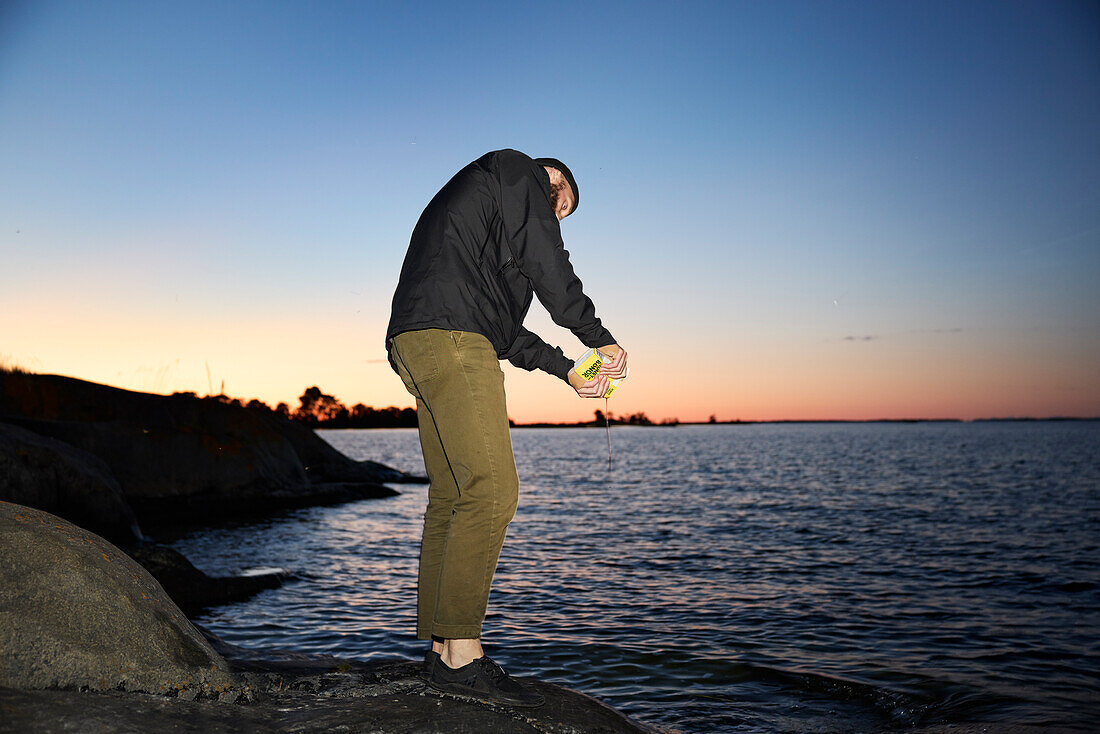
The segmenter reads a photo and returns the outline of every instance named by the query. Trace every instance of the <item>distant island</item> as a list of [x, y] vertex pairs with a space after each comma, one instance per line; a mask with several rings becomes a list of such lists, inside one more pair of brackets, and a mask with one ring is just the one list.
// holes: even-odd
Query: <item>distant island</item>
[[[306, 389], [299, 398], [299, 405], [293, 409], [286, 402], [280, 402], [273, 408], [258, 399], [244, 400], [221, 394], [200, 398], [247, 408], [274, 412], [290, 420], [316, 429], [379, 428], [417, 428], [417, 411], [412, 407], [400, 408], [394, 406], [376, 408], [360, 403], [348, 407], [337, 398], [323, 392], [317, 385]], [[713, 414], [705, 421], [682, 421], [677, 418], [651, 419], [643, 412], [621, 415], [596, 409], [590, 421], [556, 422], [545, 421], [522, 423], [509, 419], [509, 426], [516, 428], [589, 428], [609, 426], [673, 427], [683, 425], [826, 424], [865, 423], [922, 423], [969, 422], [958, 418], [801, 419], [753, 420], [720, 420]], [[1056, 417], [995, 417], [974, 419], [970, 422], [1069, 421], [1100, 421], [1100, 417]], [[178, 392], [174, 395], [198, 397], [194, 392]]]
[[[298, 407], [292, 408], [285, 402], [278, 403], [274, 408], [257, 399], [244, 400], [223, 394], [201, 397], [193, 392], [177, 392], [173, 395], [214, 401], [255, 410], [274, 412], [290, 420], [313, 428], [334, 429], [361, 428], [417, 428], [417, 411], [410, 407], [402, 408], [394, 407], [376, 408], [359, 403], [349, 408], [334, 396], [324, 393], [317, 385], [306, 389], [300, 397]], [[678, 419], [665, 419], [654, 423], [643, 411], [622, 417], [595, 409], [593, 420], [585, 422], [553, 423], [544, 422], [520, 424], [509, 418], [509, 425], [513, 427], [590, 427], [607, 425], [671, 426], [680, 424]]]

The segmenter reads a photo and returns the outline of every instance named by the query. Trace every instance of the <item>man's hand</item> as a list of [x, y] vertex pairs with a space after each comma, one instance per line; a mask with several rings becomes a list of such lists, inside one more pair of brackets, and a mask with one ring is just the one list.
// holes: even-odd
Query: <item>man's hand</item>
[[599, 370], [599, 374], [605, 376], [609, 379], [618, 379], [626, 376], [627, 370], [627, 352], [615, 343], [604, 347], [599, 347], [598, 351], [612, 358], [604, 363]]
[[595, 379], [586, 382], [574, 369], [570, 369], [568, 373], [568, 379], [569, 383], [575, 390], [579, 396], [586, 398], [598, 398], [603, 396], [607, 389], [608, 385], [608, 378], [602, 374], [598, 374]]

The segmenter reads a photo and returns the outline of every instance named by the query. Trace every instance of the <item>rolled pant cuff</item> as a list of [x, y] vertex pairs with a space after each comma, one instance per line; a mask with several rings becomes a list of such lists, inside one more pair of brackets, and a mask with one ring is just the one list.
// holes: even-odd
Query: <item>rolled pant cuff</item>
[[417, 633], [417, 638], [421, 640], [431, 639], [433, 635], [437, 637], [441, 637], [445, 639], [476, 639], [481, 637], [481, 628], [477, 625], [441, 625], [437, 624], [430, 629], [418, 628]]

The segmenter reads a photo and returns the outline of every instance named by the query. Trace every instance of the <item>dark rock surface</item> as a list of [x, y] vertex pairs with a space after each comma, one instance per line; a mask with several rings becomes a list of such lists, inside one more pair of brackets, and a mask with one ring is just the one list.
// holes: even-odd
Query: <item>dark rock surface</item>
[[0, 421], [16, 424], [35, 433], [57, 439], [96, 456], [108, 466], [143, 527], [160, 523], [254, 515], [295, 507], [396, 494], [381, 483], [425, 481], [373, 462], [354, 461], [340, 453], [307, 427], [298, 425], [271, 411], [185, 395], [162, 396], [129, 391], [66, 377], [0, 371]]
[[208, 643], [146, 570], [108, 541], [57, 516], [21, 505], [0, 501], [0, 685], [16, 688], [42, 688], [51, 687], [158, 692], [183, 689], [219, 696], [235, 684], [226, 662]]
[[314, 430], [304, 425], [289, 420], [273, 412], [259, 412], [260, 417], [289, 442], [302, 463], [310, 479], [315, 482], [375, 482], [398, 483], [427, 483], [426, 477], [410, 475], [379, 463], [367, 460], [359, 461], [351, 459], [320, 438]]
[[439, 694], [427, 687], [419, 677], [421, 664], [398, 660], [369, 662], [275, 650], [258, 651], [227, 643], [200, 626], [200, 630], [229, 662], [238, 679], [250, 689], [259, 705], [274, 705], [291, 717], [281, 722], [281, 731], [333, 731], [343, 724], [351, 731], [411, 732], [477, 732], [639, 732], [652, 731], [585, 694], [532, 679], [522, 679], [546, 697], [546, 705], [533, 709], [520, 709]]
[[122, 545], [139, 541], [142, 536], [134, 514], [109, 468], [97, 457], [58, 440], [42, 436], [16, 426], [0, 423], [0, 500], [31, 506], [59, 515], [115, 542]]
[[142, 543], [126, 549], [127, 553], [147, 570], [161, 585], [164, 590], [186, 615], [193, 617], [208, 607], [245, 600], [262, 590], [280, 587], [292, 575], [279, 571], [271, 571], [257, 574], [227, 577], [211, 577], [196, 567], [182, 554], [172, 548], [154, 543]]
[[190, 526], [252, 519], [294, 508], [392, 496], [399, 493], [381, 483], [427, 481], [374, 462], [350, 460], [312, 431], [272, 411], [186, 395], [163, 396], [128, 391], [66, 377], [0, 370], [0, 498], [55, 513], [116, 543], [149, 569], [170, 595], [189, 614], [210, 606], [244, 599], [262, 589], [278, 586], [285, 578], [280, 574], [212, 578], [201, 572], [178, 553], [152, 543], [149, 537], [176, 534]]
[[0, 687], [0, 733], [102, 732], [121, 733], [175, 732], [201, 734], [220, 732], [328, 734], [332, 731], [395, 734], [638, 734], [656, 732], [585, 695], [549, 684], [532, 683], [548, 700], [542, 708], [521, 710], [455, 699], [430, 692], [415, 676], [413, 663], [404, 663], [376, 673], [330, 673], [323, 676], [300, 676], [289, 673], [273, 674], [269, 680], [290, 684], [281, 690], [273, 689], [263, 700], [250, 704], [182, 699], [148, 694], [115, 692], [87, 693], [57, 690], [17, 690]]
[[245, 410], [225, 410], [228, 406], [212, 403], [207, 411], [194, 411], [198, 401], [183, 399], [196, 405], [181, 405], [187, 415], [143, 414], [126, 421], [82, 421], [19, 419], [17, 424], [38, 434], [49, 436], [98, 456], [109, 466], [140, 521], [160, 515], [171, 516], [203, 514], [207, 511], [221, 514], [232, 505], [258, 504], [261, 499], [307, 493], [310, 482], [290, 445], [277, 433], [267, 430]]
[[548, 700], [542, 708], [521, 710], [432, 693], [418, 677], [419, 663], [400, 661], [366, 662], [275, 650], [259, 651], [232, 645], [191, 624], [148, 573], [110, 543], [58, 517], [27, 507], [0, 501], [0, 732], [102, 731], [107, 732], [464, 732], [482, 734], [521, 732], [643, 732], [648, 730], [588, 696], [555, 685], [529, 680]]
[[583, 694], [558, 686], [529, 679], [524, 681], [544, 695], [548, 703], [536, 709], [518, 709], [443, 695], [430, 690], [418, 677], [419, 664], [406, 661], [366, 662], [274, 650], [255, 651], [225, 643], [204, 630], [228, 661], [243, 695], [219, 700], [192, 700], [178, 694], [171, 696], [112, 691], [93, 693], [57, 690], [14, 690], [0, 687], [0, 708], [5, 715], [0, 726], [2, 732], [104, 731], [117, 732], [173, 731], [178, 732], [384, 732], [388, 734], [452, 733], [465, 734], [587, 734], [642, 733], [655, 731]]
[[[40, 435], [11, 424], [0, 423], [0, 500], [36, 508], [57, 515], [114, 543], [149, 571], [186, 614], [196, 614], [207, 607], [246, 599], [263, 589], [279, 587], [288, 576], [282, 572], [226, 577], [211, 577], [195, 567], [179, 552], [151, 541], [144, 536], [128, 503], [109, 468], [98, 458], [61, 441]], [[350, 493], [322, 487], [321, 497], [347, 499]]]

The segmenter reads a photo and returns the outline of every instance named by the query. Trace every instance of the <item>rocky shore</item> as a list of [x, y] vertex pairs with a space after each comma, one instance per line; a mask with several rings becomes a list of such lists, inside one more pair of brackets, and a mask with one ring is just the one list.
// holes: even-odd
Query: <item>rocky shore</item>
[[240, 600], [289, 580], [283, 572], [213, 578], [152, 537], [180, 526], [249, 519], [304, 506], [397, 495], [388, 485], [426, 481], [374, 462], [355, 461], [338, 452], [309, 429], [272, 412], [183, 395], [166, 396], [137, 393], [65, 377], [0, 371], [0, 732], [100, 731], [107, 732], [637, 732], [650, 730], [585, 695], [543, 682], [528, 681], [548, 699], [545, 707], [523, 711], [435, 694], [418, 677], [419, 662], [367, 662], [284, 651], [255, 651], [226, 643], [187, 619], [210, 606]]
[[529, 680], [548, 700], [542, 708], [524, 711], [432, 693], [418, 677], [419, 663], [407, 661], [367, 662], [281, 651], [255, 651], [227, 643], [191, 623], [148, 572], [113, 544], [52, 514], [20, 505], [0, 501], [0, 712], [0, 732], [102, 731], [107, 732], [479, 732], [643, 732], [649, 730], [588, 696], [550, 684]]
[[244, 599], [260, 590], [277, 586], [289, 577], [278, 572], [249, 576], [210, 578], [180, 554], [155, 542], [158, 533], [178, 530], [181, 524], [210, 523], [259, 517], [299, 507], [392, 496], [398, 492], [386, 485], [427, 481], [372, 461], [354, 461], [329, 445], [313, 431], [267, 409], [246, 407], [187, 395], [164, 396], [129, 391], [62, 376], [0, 371], [0, 499], [52, 512], [115, 543], [148, 569], [189, 615], [209, 606]]
[[[287, 508], [395, 494], [386, 484], [426, 481], [372, 461], [353, 461], [332, 447], [311, 430], [265, 408], [251, 408], [188, 395], [163, 396], [124, 390], [63, 376], [0, 372], [0, 425], [9, 436], [8, 444], [31, 441], [28, 432], [39, 436], [37, 451], [63, 453], [72, 473], [91, 474], [96, 486], [82, 489], [83, 505], [69, 508], [68, 498], [77, 493], [70, 483], [53, 482], [54, 503], [72, 513], [97, 504], [105, 494], [97, 487], [105, 482], [113, 493], [121, 493], [140, 526], [191, 519], [208, 520], [267, 513]], [[93, 529], [115, 540], [130, 517], [96, 517], [86, 513], [74, 521], [97, 522]], [[32, 478], [23, 481], [22, 492], [45, 492]], [[38, 467], [55, 462], [40, 459]], [[99, 461], [86, 461], [89, 454]]]

